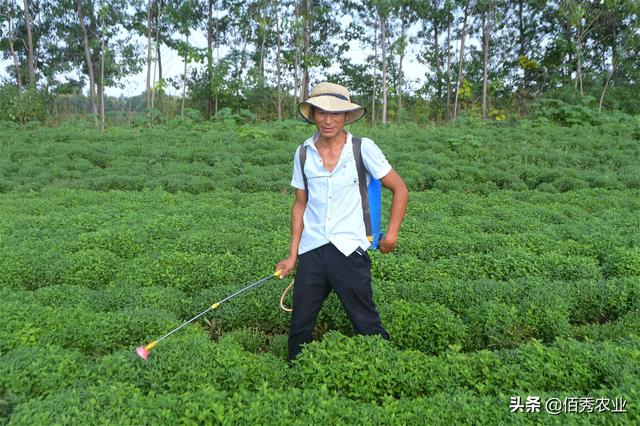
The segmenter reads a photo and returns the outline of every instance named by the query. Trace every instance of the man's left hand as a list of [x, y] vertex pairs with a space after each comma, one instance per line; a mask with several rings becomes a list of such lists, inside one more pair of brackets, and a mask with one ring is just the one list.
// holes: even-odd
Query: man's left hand
[[382, 238], [379, 242], [379, 247], [380, 251], [382, 254], [386, 254], [391, 252], [395, 250], [397, 246], [397, 237], [386, 235], [385, 236], [383, 240]]

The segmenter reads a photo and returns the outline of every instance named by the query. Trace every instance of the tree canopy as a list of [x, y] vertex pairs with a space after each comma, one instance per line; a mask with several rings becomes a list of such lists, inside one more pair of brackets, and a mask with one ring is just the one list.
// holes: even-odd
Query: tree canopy
[[[0, 5], [0, 50], [4, 65], [2, 81], [3, 93], [43, 92], [52, 97], [74, 95], [84, 99], [85, 112], [103, 115], [104, 111], [97, 106], [105, 88], [122, 86], [125, 77], [147, 70], [147, 84], [130, 96], [141, 96], [140, 111], [184, 115], [185, 107], [211, 117], [226, 107], [237, 113], [247, 110], [262, 120], [296, 116], [296, 104], [306, 97], [313, 83], [327, 79], [347, 85], [358, 102], [367, 106], [369, 122], [442, 120], [466, 113], [492, 119], [529, 114], [534, 103], [550, 98], [606, 110], [640, 113], [637, 100], [640, 71], [640, 3], [633, 0], [580, 1], [489, 0], [187, 0], [172, 2], [165, 0], [106, 1], [86, 0], [1, 0]], [[169, 78], [163, 74], [161, 48], [172, 48], [185, 63], [180, 75]], [[408, 58], [420, 63], [426, 71], [420, 80], [407, 78]], [[178, 96], [164, 96], [170, 86]]]

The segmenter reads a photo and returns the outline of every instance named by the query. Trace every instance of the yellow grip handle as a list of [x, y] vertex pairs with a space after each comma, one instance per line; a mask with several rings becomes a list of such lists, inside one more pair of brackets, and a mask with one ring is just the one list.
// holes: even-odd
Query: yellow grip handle
[[274, 276], [279, 278], [282, 272], [282, 269], [275, 271], [273, 275], [274, 275]]
[[220, 306], [220, 303], [213, 303], [215, 304], [211, 305], [211, 309], [215, 310], [216, 309]]
[[153, 340], [155, 341], [153, 341], [146, 345], [144, 349], [147, 351], [151, 350], [152, 349], [157, 345], [157, 341]]

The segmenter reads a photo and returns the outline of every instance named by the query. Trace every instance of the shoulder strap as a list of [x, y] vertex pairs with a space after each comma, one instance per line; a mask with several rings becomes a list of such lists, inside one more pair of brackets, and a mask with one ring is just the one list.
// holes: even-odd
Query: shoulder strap
[[[354, 158], [356, 164], [359, 186], [359, 190], [361, 197], [361, 201], [363, 213], [363, 218], [367, 237], [371, 242], [373, 238], [372, 231], [370, 209], [368, 197], [368, 191], [366, 179], [366, 169], [362, 158], [361, 149], [362, 142], [361, 138], [352, 137], [352, 141]], [[308, 194], [308, 182], [304, 168], [306, 160], [308, 146], [304, 145], [300, 145], [299, 154], [299, 161], [301, 169], [305, 190]]]
[[305, 190], [308, 194], [308, 183], [306, 175], [304, 168], [306, 160], [307, 152], [307, 146], [303, 144], [300, 146], [299, 153], [299, 160], [303, 179]]
[[361, 138], [352, 137], [353, 152], [357, 170], [360, 194], [361, 196], [361, 201], [363, 212], [363, 218], [367, 237], [371, 243], [373, 238], [371, 222], [370, 207], [368, 197], [368, 191], [366, 177], [366, 170], [362, 156], [361, 149], [362, 142]]

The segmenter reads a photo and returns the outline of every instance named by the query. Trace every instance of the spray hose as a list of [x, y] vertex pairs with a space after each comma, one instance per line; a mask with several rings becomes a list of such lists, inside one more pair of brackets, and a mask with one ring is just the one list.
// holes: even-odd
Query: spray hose
[[282, 295], [279, 302], [279, 305], [282, 310], [289, 313], [293, 311], [293, 309], [289, 308], [284, 305], [284, 301], [288, 293], [293, 287], [295, 283], [295, 279], [292, 279], [291, 283], [287, 286]]

